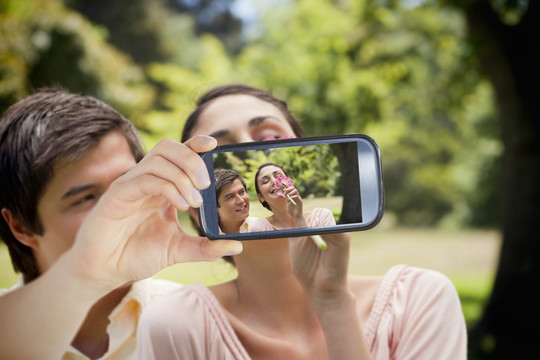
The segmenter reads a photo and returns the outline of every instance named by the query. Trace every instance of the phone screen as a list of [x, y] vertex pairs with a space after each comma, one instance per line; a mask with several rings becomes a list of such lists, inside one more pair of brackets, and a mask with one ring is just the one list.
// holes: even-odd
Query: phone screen
[[[344, 135], [337, 136], [291, 139], [223, 146], [203, 155], [211, 175], [220, 169], [232, 170], [241, 176], [245, 184], [245, 190], [249, 203], [249, 218], [267, 218], [273, 216], [273, 211], [263, 204], [262, 194], [266, 191], [265, 196], [276, 196], [280, 189], [278, 182], [294, 186], [301, 198], [303, 210], [307, 218], [321, 214], [328, 218], [323, 222], [311, 221], [311, 225], [301, 228], [282, 229], [254, 234], [224, 234], [221, 230], [219, 223], [223, 224], [225, 216], [220, 217], [217, 210], [219, 206], [214, 180], [211, 187], [202, 192], [204, 202], [200, 212], [200, 218], [204, 233], [210, 238], [230, 238], [247, 239], [266, 238], [346, 231], [364, 230], [375, 225], [382, 215], [382, 206], [383, 198], [380, 156], [375, 143], [364, 135]], [[268, 185], [259, 185], [259, 195], [257, 194], [256, 175], [262, 165], [273, 182]], [[285, 197], [284, 190], [280, 195]], [[264, 192], [261, 186], [266, 186]]]

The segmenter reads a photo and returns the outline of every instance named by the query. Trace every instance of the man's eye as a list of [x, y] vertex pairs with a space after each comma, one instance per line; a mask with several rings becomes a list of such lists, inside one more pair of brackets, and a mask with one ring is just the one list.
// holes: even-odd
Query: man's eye
[[92, 194], [88, 194], [81, 198], [76, 201], [73, 205], [75, 206], [86, 203], [86, 202], [91, 201], [97, 198], [96, 196]]

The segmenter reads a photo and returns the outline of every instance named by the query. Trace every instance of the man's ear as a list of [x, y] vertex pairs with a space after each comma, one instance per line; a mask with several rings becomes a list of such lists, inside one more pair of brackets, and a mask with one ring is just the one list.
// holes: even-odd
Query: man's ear
[[31, 248], [38, 248], [38, 243], [36, 238], [36, 234], [26, 229], [26, 227], [14, 216], [10, 210], [6, 208], [2, 208], [1, 212], [2, 216], [8, 225], [13, 235], [18, 241], [27, 246]]

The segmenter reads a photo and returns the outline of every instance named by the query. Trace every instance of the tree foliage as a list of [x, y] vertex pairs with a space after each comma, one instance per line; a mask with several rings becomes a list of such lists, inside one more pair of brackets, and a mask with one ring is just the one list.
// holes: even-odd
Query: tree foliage
[[145, 65], [155, 62], [164, 63], [177, 63], [189, 67], [194, 66], [200, 59], [200, 51], [196, 37], [195, 31], [197, 20], [192, 14], [186, 14], [184, 9], [176, 1], [160, 0], [147, 1], [143, 0], [63, 0], [66, 5], [82, 14], [105, 33], [108, 42], [128, 55], [138, 64]]
[[243, 151], [235, 153], [219, 153], [214, 162], [214, 167], [229, 168], [234, 170], [242, 175], [249, 190], [255, 192], [255, 176], [259, 167], [266, 163], [273, 163], [282, 166], [294, 183], [302, 197], [328, 197], [342, 194], [340, 179], [341, 175], [338, 159], [334, 154], [332, 145], [312, 145], [308, 146], [260, 150]]
[[79, 14], [65, 8], [57, 1], [5, 0], [0, 9], [0, 111], [2, 112], [17, 99], [26, 95], [33, 89], [49, 86], [61, 86], [71, 91], [96, 96], [104, 100], [137, 122], [143, 112], [147, 111], [153, 101], [155, 91], [147, 82], [141, 69], [132, 63], [127, 56], [105, 42], [103, 34]]
[[[437, 6], [404, 7], [401, 1], [360, 1], [300, 0], [271, 7], [260, 2], [257, 34], [234, 56], [217, 36], [201, 32], [198, 18], [212, 9], [230, 9], [231, 1], [180, 2], [175, 5], [168, 1], [103, 1], [65, 0], [70, 10], [59, 1], [7, 0], [2, 7], [0, 56], [2, 60], [0, 98], [3, 108], [36, 87], [58, 83], [73, 91], [93, 94], [107, 101], [135, 120], [149, 148], [162, 137], [180, 138], [182, 123], [193, 108], [194, 100], [208, 88], [230, 82], [243, 82], [271, 90], [275, 95], [286, 99], [309, 135], [352, 133], [366, 133], [377, 141], [382, 151], [386, 194], [386, 211], [394, 213], [399, 222], [409, 225], [493, 225], [496, 221], [498, 159], [502, 149], [498, 136], [499, 129], [493, 108], [491, 86], [475, 68], [471, 48], [466, 39], [465, 21], [458, 11]], [[188, 14], [190, 4], [196, 7]]]
[[[244, 82], [269, 89], [277, 95], [288, 100], [291, 108], [301, 120], [308, 134], [368, 133], [379, 143], [383, 157], [388, 211], [394, 212], [400, 222], [411, 225], [445, 224], [451, 226], [468, 224], [491, 225], [496, 221], [496, 183], [492, 180], [497, 170], [497, 158], [501, 151], [497, 124], [493, 111], [491, 87], [472, 65], [471, 51], [465, 39], [465, 22], [456, 10], [429, 7], [403, 8], [398, 1], [391, 4], [376, 2], [334, 2], [325, 0], [293, 1], [264, 13], [259, 36], [246, 45], [237, 57], [231, 58], [217, 44], [213, 43], [212, 59], [205, 57], [213, 66], [202, 65], [185, 76], [185, 68], [167, 65], [154, 65], [153, 71], [171, 92], [164, 97], [165, 104], [180, 124], [191, 107], [186, 103], [203, 89], [226, 82]], [[477, 217], [478, 209], [486, 210]], [[183, 74], [182, 78], [172, 73]]]

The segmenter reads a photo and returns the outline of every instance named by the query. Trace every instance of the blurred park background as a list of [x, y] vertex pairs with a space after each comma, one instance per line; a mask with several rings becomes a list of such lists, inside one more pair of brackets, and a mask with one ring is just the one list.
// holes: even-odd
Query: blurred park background
[[[44, 86], [61, 86], [73, 92], [95, 96], [114, 106], [136, 124], [148, 150], [162, 137], [179, 138], [184, 121], [198, 96], [213, 86], [237, 81], [272, 91], [274, 95], [286, 99], [308, 135], [364, 133], [376, 139], [382, 152], [386, 198], [385, 217], [377, 228], [353, 234], [351, 273], [383, 275], [391, 265], [402, 263], [439, 270], [451, 278], [460, 294], [470, 333], [470, 359], [519, 358], [535, 346], [539, 316], [535, 288], [538, 284], [540, 189], [540, 117], [535, 105], [539, 77], [538, 30], [540, 22], [538, 1], [528, 0], [63, 0], [0, 0], [0, 113], [17, 100]], [[156, 275], [184, 283], [196, 281], [211, 284], [232, 278], [235, 270], [223, 263], [178, 265]], [[0, 287], [7, 287], [16, 282], [5, 246], [0, 244]]]

